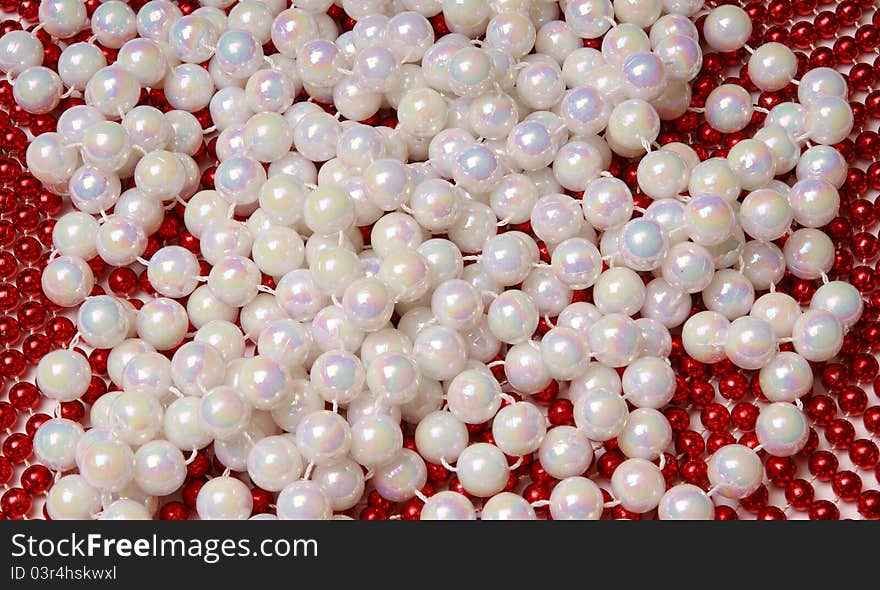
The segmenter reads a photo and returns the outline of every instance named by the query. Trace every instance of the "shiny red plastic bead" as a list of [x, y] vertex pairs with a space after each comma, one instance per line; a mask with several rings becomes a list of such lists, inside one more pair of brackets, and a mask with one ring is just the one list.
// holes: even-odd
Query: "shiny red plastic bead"
[[2, 451], [4, 456], [14, 463], [21, 463], [30, 458], [33, 451], [33, 446], [32, 441], [26, 434], [20, 433], [13, 433], [6, 438], [2, 444]]
[[41, 395], [38, 389], [34, 384], [26, 382], [18, 382], [11, 386], [9, 391], [8, 398], [12, 406], [19, 411], [28, 411], [32, 408], [39, 402]]
[[785, 496], [787, 501], [794, 509], [802, 511], [807, 510], [814, 499], [815, 493], [813, 486], [807, 481], [803, 479], [795, 479], [788, 484], [785, 489]]
[[835, 419], [828, 423], [824, 432], [826, 440], [834, 447], [839, 448], [848, 448], [855, 438], [855, 430], [852, 424], [848, 421], [844, 419]]
[[861, 493], [858, 499], [857, 508], [859, 513], [865, 518], [871, 520], [880, 519], [880, 491], [874, 490], [866, 490]]
[[22, 472], [20, 479], [22, 487], [31, 494], [37, 495], [45, 493], [51, 488], [54, 481], [54, 477], [51, 471], [43, 465], [36, 464], [28, 467]]
[[714, 519], [722, 521], [730, 521], [739, 520], [739, 517], [735, 510], [731, 507], [726, 505], [720, 505], [715, 507]]
[[862, 489], [862, 479], [856, 472], [845, 470], [834, 474], [831, 481], [832, 489], [837, 496], [842, 500], [847, 501], [853, 501], [857, 499]]
[[32, 504], [30, 496], [26, 490], [21, 488], [15, 487], [6, 491], [0, 499], [0, 508], [7, 517], [13, 519], [20, 519], [27, 515], [30, 511]]
[[789, 482], [793, 480], [797, 470], [797, 463], [790, 457], [780, 457], [770, 456], [765, 463], [765, 471], [769, 480], [775, 485], [783, 487]]
[[835, 504], [827, 500], [815, 500], [809, 507], [808, 513], [810, 520], [840, 520], [840, 510]]
[[189, 510], [183, 502], [173, 501], [162, 506], [159, 512], [159, 520], [188, 520], [189, 516]]
[[864, 469], [870, 469], [877, 465], [880, 460], [880, 450], [875, 442], [867, 439], [857, 439], [851, 443], [848, 451], [850, 459], [857, 468]]

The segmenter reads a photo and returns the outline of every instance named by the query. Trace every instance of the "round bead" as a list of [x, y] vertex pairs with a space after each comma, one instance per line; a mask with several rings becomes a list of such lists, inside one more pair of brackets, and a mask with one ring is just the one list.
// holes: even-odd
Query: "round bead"
[[763, 473], [763, 465], [757, 454], [748, 447], [738, 444], [732, 444], [721, 447], [708, 459], [708, 477], [711, 484], [722, 496], [734, 499], [744, 498], [754, 492], [761, 484]]

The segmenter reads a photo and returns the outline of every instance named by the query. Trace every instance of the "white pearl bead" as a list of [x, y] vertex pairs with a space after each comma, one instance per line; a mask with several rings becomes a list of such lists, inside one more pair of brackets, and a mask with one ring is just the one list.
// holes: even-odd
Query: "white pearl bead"
[[648, 512], [658, 506], [666, 487], [664, 479], [658, 467], [645, 459], [637, 458], [630, 458], [619, 465], [612, 475], [611, 483], [612, 491], [615, 497], [625, 509], [638, 513]]
[[467, 447], [458, 458], [456, 465], [456, 474], [463, 487], [468, 493], [480, 497], [490, 497], [502, 491], [507, 483], [509, 475], [508, 463], [504, 454], [498, 447], [485, 443], [476, 443]]
[[554, 487], [550, 497], [550, 512], [554, 520], [599, 520], [602, 514], [604, 501], [601, 491], [593, 481], [584, 477], [575, 476], [564, 479]]
[[378, 492], [385, 498], [393, 502], [400, 502], [405, 501], [415, 496], [415, 492], [421, 489], [427, 481], [427, 469], [423, 460], [416, 452], [408, 449], [401, 449], [391, 461], [376, 469], [372, 480]]
[[660, 501], [658, 508], [658, 517], [662, 520], [714, 520], [715, 507], [708, 495], [701, 489], [694, 485], [684, 483], [674, 486], [666, 491]]
[[486, 500], [483, 504], [480, 514], [480, 520], [536, 520], [536, 515], [534, 510], [524, 498], [516, 494], [508, 492], [502, 492]]
[[231, 477], [218, 477], [208, 481], [202, 486], [198, 493], [196, 509], [200, 518], [206, 520], [246, 520], [251, 514], [253, 507], [253, 500], [249, 489], [243, 482]]
[[723, 496], [734, 499], [744, 498], [756, 490], [761, 484], [763, 473], [763, 465], [757, 454], [748, 447], [737, 444], [732, 444], [719, 448], [708, 460], [708, 477], [713, 487]]

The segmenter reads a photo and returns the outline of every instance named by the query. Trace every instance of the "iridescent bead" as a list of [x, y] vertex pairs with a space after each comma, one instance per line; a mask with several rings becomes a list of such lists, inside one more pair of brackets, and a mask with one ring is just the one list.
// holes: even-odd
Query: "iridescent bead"
[[703, 26], [703, 34], [707, 43], [715, 50], [723, 52], [730, 52], [740, 49], [748, 40], [752, 32], [752, 22], [744, 10], [737, 6], [725, 5], [712, 9]]
[[775, 174], [775, 160], [770, 150], [763, 142], [753, 139], [746, 139], [739, 142], [730, 149], [727, 158], [728, 164], [735, 175], [739, 178], [742, 189], [753, 190], [760, 188], [769, 182]]
[[836, 188], [840, 188], [846, 180], [848, 170], [848, 166], [842, 155], [833, 147], [822, 145], [816, 145], [803, 152], [796, 168], [797, 180], [812, 179], [820, 179], [829, 182]]
[[727, 240], [732, 234], [736, 225], [736, 217], [730, 204], [721, 197], [709, 195], [702, 195], [690, 199], [684, 209], [684, 218], [688, 231], [689, 237], [696, 243], [703, 246], [712, 246], [720, 244]]
[[30, 67], [39, 66], [43, 64], [43, 48], [41, 42], [31, 31], [17, 30], [5, 34], [0, 39], [0, 70], [14, 77]]
[[719, 313], [711, 311], [704, 311], [694, 315], [685, 322], [682, 331], [682, 340], [686, 354], [703, 363], [716, 363], [724, 359], [726, 355], [725, 349], [730, 325], [729, 320]]
[[831, 281], [819, 287], [814, 294], [810, 303], [810, 308], [831, 312], [840, 322], [845, 331], [858, 321], [864, 308], [864, 303], [860, 292], [852, 285], [844, 281]]
[[810, 309], [803, 312], [795, 322], [791, 332], [795, 350], [809, 361], [820, 362], [826, 361], [837, 355], [843, 345], [843, 329], [840, 322], [835, 315], [827, 311], [814, 309]]
[[812, 103], [821, 96], [833, 96], [846, 99], [848, 95], [848, 86], [842, 75], [834, 69], [827, 67], [812, 68], [802, 77], [798, 86], [798, 102], [806, 107]]
[[838, 192], [834, 185], [820, 178], [806, 178], [793, 184], [788, 194], [788, 198], [794, 219], [801, 226], [811, 228], [818, 228], [824, 226], [837, 216], [840, 200]]
[[773, 456], [784, 457], [793, 456], [802, 450], [808, 440], [810, 429], [803, 412], [794, 405], [789, 403], [773, 403], [761, 409], [756, 422], [755, 430], [758, 440], [764, 450]]
[[783, 250], [787, 266], [792, 273], [799, 278], [812, 280], [819, 278], [830, 270], [834, 261], [834, 247], [832, 241], [823, 231], [807, 228], [798, 230], [789, 236], [784, 245]]
[[759, 240], [770, 241], [777, 239], [788, 232], [793, 219], [791, 208], [785, 196], [772, 189], [760, 189], [750, 192], [742, 202], [739, 213], [739, 219], [743, 230], [752, 237]]
[[565, 5], [565, 20], [578, 35], [588, 39], [598, 38], [605, 34], [613, 24], [613, 17], [614, 11], [610, 0], [574, 0]]
[[770, 42], [760, 46], [754, 52], [749, 59], [748, 66], [749, 77], [759, 89], [769, 92], [775, 92], [787, 86], [794, 78], [797, 72], [797, 59], [794, 53], [786, 46], [780, 43]]
[[799, 354], [792, 352], [778, 352], [768, 364], [761, 368], [759, 375], [759, 382], [763, 393], [771, 402], [793, 402], [811, 391], [813, 383], [813, 374], [809, 363]]
[[757, 454], [748, 447], [737, 444], [731, 444], [720, 448], [708, 460], [708, 477], [713, 487], [723, 496], [734, 499], [744, 498], [753, 492], [760, 486], [763, 473], [763, 465]]
[[666, 487], [664, 478], [658, 467], [649, 461], [641, 458], [630, 458], [619, 465], [612, 475], [611, 486], [614, 496], [625, 509], [640, 513], [647, 512], [657, 507], [661, 499]]
[[671, 328], [681, 325], [687, 318], [692, 306], [691, 297], [684, 290], [672, 285], [663, 278], [658, 278], [651, 281], [646, 285], [645, 296], [645, 301], [640, 311], [641, 316], [659, 321], [667, 328]]
[[839, 142], [846, 138], [852, 130], [854, 123], [852, 109], [846, 99], [835, 96], [822, 95], [817, 97], [807, 107], [805, 115], [806, 130], [811, 140], [819, 144], [831, 145]]
[[610, 314], [595, 322], [589, 329], [590, 348], [597, 360], [612, 367], [626, 366], [634, 360], [640, 352], [642, 344], [641, 331], [632, 319], [621, 314]]
[[737, 318], [748, 313], [751, 308], [755, 298], [754, 288], [751, 282], [742, 274], [728, 269], [724, 269], [716, 272], [711, 282], [702, 293], [702, 299], [708, 310], [719, 312], [730, 320]]
[[750, 121], [753, 113], [752, 99], [750, 95], [743, 87], [732, 84], [724, 84], [716, 88], [711, 92], [706, 100], [706, 119], [713, 128], [723, 133], [732, 133], [744, 129]]
[[661, 265], [662, 276], [673, 286], [681, 289], [689, 293], [699, 292], [711, 282], [714, 272], [714, 265], [710, 253], [702, 246], [689, 242], [681, 242], [671, 246]]
[[[118, 65], [111, 65], [97, 71], [88, 82], [85, 88], [84, 97], [86, 104], [93, 106], [106, 116], [113, 119], [118, 119], [136, 105], [139, 99], [141, 87], [139, 82], [135, 76]], [[212, 84], [208, 90], [213, 90]]]
[[714, 520], [715, 507], [708, 495], [701, 489], [693, 484], [682, 483], [668, 489], [661, 498], [658, 508], [658, 519], [663, 520]]
[[584, 477], [575, 476], [566, 478], [554, 487], [550, 497], [550, 511], [554, 520], [599, 520], [602, 514], [604, 502], [601, 490], [592, 480]]

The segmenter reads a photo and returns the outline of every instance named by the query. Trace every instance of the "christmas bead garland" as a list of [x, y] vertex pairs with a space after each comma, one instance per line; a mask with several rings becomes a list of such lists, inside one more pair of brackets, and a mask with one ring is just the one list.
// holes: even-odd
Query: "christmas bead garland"
[[[213, 2], [172, 4], [27, 0], [14, 7], [34, 34], [0, 45], [9, 79], [0, 90], [7, 111], [3, 243], [11, 252], [0, 300], [4, 312], [2, 376], [13, 381], [2, 419], [9, 429], [44, 396], [57, 400], [60, 420], [33, 413], [24, 434], [10, 434], [2, 444], [5, 481], [34, 454], [44, 465], [29, 465], [0, 501], [7, 518], [29, 515], [32, 495], [47, 494], [48, 517], [232, 517], [275, 513], [281, 518], [329, 518], [334, 511], [368, 519], [397, 518], [627, 518], [736, 518], [721, 496], [764, 519], [802, 510], [811, 518], [840, 518], [838, 504], [817, 498], [812, 481], [830, 481], [833, 494], [867, 518], [880, 518], [880, 495], [819, 445], [817, 430], [859, 470], [875, 469], [877, 444], [858, 435], [849, 417], [861, 414], [869, 437], [880, 429], [880, 413], [859, 384], [877, 379], [876, 337], [876, 212], [864, 192], [878, 188], [876, 162], [863, 172], [846, 162], [877, 157], [876, 133], [863, 128], [876, 100], [849, 104], [848, 94], [870, 89], [874, 68], [858, 63], [846, 79], [827, 68], [850, 63], [880, 42], [871, 3], [841, 2], [833, 12], [783, 0], [700, 11], [702, 3], [648, 1], [536, 3], [526, 18], [518, 2], [297, 2]], [[815, 14], [815, 32], [835, 48], [814, 47], [813, 31], [790, 19]], [[55, 191], [66, 194], [80, 212], [41, 222], [62, 210]], [[770, 486], [784, 490], [785, 510], [770, 505]], [[94, 349], [88, 356], [66, 351], [81, 340]], [[814, 50], [808, 58], [785, 49], [788, 42]], [[30, 365], [37, 367], [36, 387], [22, 380]], [[91, 405], [91, 429], [83, 432], [84, 402]], [[74, 325], [57, 306], [79, 307]], [[812, 395], [813, 370], [828, 394]], [[744, 63], [737, 78], [721, 78], [723, 70]], [[771, 179], [796, 169], [790, 187]], [[243, 361], [248, 338], [261, 354]], [[94, 282], [115, 267], [106, 281], [113, 298]], [[288, 107], [301, 87], [311, 98]], [[339, 125], [339, 117], [381, 126]], [[54, 503], [67, 490], [77, 505]], [[18, 33], [20, 24], [7, 20], [3, 33]], [[702, 54], [695, 40], [723, 52]], [[164, 79], [164, 90], [136, 91]], [[689, 426], [695, 410], [704, 432]]]

